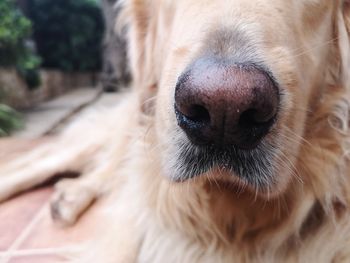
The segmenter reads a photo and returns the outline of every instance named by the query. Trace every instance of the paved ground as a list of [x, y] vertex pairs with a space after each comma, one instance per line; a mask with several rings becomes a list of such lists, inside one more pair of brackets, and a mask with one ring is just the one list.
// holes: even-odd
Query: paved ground
[[[103, 202], [94, 205], [81, 219], [74, 227], [66, 228], [59, 227], [52, 222], [49, 211], [49, 201], [54, 188], [50, 185], [24, 193], [0, 205], [0, 263], [52, 263], [61, 262], [62, 259], [51, 255], [52, 249], [66, 247], [73, 243], [87, 240], [96, 235], [96, 221], [102, 221], [100, 211], [103, 207]], [[76, 118], [86, 110], [96, 107], [111, 107], [118, 103], [121, 96], [119, 93], [104, 93], [97, 98], [97, 90], [83, 89], [65, 95], [59, 98], [43, 104], [30, 111], [24, 112], [27, 121], [26, 129], [16, 134], [12, 138], [0, 139], [0, 164], [8, 162], [27, 152], [31, 151], [49, 141], [55, 140], [55, 136], [39, 137], [49, 131], [56, 132], [60, 130], [68, 123]]]
[[50, 101], [42, 103], [35, 107], [30, 109], [23, 112], [23, 114], [25, 121], [25, 129], [14, 134], [15, 137], [24, 138], [35, 138], [39, 137], [44, 134], [50, 133], [57, 125], [81, 109], [95, 101], [101, 93], [99, 89], [95, 88], [82, 88], [73, 91]]

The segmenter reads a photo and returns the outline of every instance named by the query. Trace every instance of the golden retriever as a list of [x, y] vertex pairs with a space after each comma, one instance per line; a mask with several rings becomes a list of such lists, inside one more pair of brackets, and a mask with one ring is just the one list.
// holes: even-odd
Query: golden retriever
[[45, 180], [53, 174], [61, 171], [72, 170], [82, 172], [82, 177], [76, 181], [65, 181], [59, 185], [52, 204], [53, 218], [64, 223], [73, 223], [81, 212], [102, 192], [109, 189], [115, 191], [110, 223], [100, 222], [109, 228], [105, 237], [84, 253], [78, 262], [277, 262], [350, 262], [350, 218], [349, 129], [350, 107], [349, 86], [350, 40], [350, 1], [345, 0], [125, 0], [123, 4], [122, 19], [128, 27], [129, 54], [134, 83], [134, 89], [114, 111], [87, 118], [69, 128], [59, 141], [13, 163], [1, 168], [0, 197], [4, 199]]

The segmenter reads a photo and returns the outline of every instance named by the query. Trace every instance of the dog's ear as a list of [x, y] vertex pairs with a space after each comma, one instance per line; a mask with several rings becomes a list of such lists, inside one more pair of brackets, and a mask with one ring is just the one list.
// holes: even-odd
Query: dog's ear
[[343, 0], [339, 1], [339, 5], [336, 11], [335, 17], [334, 30], [334, 35], [335, 45], [334, 52], [332, 52], [331, 56], [330, 71], [332, 80], [332, 84], [336, 85], [340, 85], [346, 88], [350, 89], [350, 0]]
[[156, 71], [156, 65], [154, 53], [156, 48], [154, 45], [157, 32], [157, 17], [155, 7], [153, 5], [154, 0], [125, 0], [123, 3], [121, 17], [122, 23], [126, 25], [127, 29], [128, 55], [133, 81], [133, 85], [139, 96], [141, 111], [149, 115], [152, 110], [151, 99], [157, 92], [158, 81]]

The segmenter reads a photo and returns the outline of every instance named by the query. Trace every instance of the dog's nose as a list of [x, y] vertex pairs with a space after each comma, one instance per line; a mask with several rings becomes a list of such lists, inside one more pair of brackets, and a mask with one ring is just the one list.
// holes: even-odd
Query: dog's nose
[[254, 65], [239, 65], [232, 63], [219, 61], [212, 59], [202, 59], [197, 61], [179, 78], [175, 92], [175, 110], [179, 126], [183, 129], [189, 138], [194, 144], [201, 145], [213, 145], [223, 147], [233, 145], [243, 149], [251, 149], [257, 146], [263, 137], [268, 133], [276, 118], [279, 105], [279, 93], [278, 88], [270, 75], [265, 71]]

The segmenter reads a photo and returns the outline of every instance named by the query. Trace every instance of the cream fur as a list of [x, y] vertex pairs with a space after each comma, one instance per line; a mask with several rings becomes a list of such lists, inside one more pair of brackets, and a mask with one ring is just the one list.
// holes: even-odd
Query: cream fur
[[[245, 1], [241, 0], [207, 0], [200, 4], [195, 0], [127, 0], [122, 3], [124, 10], [123, 16], [129, 32], [131, 66], [134, 78], [134, 91], [116, 111], [101, 118], [92, 127], [89, 121], [77, 124], [62, 137], [62, 141], [79, 136], [82, 129], [94, 131], [87, 143], [69, 147], [69, 153], [80, 158], [59, 160], [43, 156], [53, 145], [29, 157], [0, 169], [1, 174], [10, 174], [13, 179], [1, 178], [7, 184], [0, 183], [0, 197], [5, 198], [46, 178], [54, 171], [72, 169], [87, 171], [87, 187], [108, 184], [112, 193], [102, 228], [109, 226], [103, 238], [94, 240], [92, 248], [87, 248], [75, 262], [170, 262], [245, 262], [249, 263], [298, 262], [350, 262], [350, 226], [349, 209], [350, 193], [349, 160], [350, 135], [349, 38], [350, 2], [342, 0], [296, 0], [292, 1], [276, 0]], [[196, 179], [178, 184], [169, 181], [165, 175], [175, 158], [176, 140], [181, 139], [172, 110], [173, 91], [177, 78], [192, 59], [200, 54], [210, 33], [223, 26], [227, 28], [233, 27], [246, 33], [251, 45], [258, 50], [255, 55], [269, 66], [284, 89], [281, 114], [275, 128], [266, 140], [274, 140], [278, 155], [274, 160], [277, 179], [266, 194], [241, 182], [227, 183], [226, 175], [214, 170]], [[21, 170], [33, 158], [55, 162], [47, 173], [34, 164]], [[61, 220], [72, 223], [77, 219], [77, 213], [70, 217], [60, 216]], [[64, 203], [57, 201], [56, 208], [60, 211], [67, 208]], [[101, 193], [96, 186], [92, 198]], [[82, 204], [78, 214], [87, 208]], [[90, 155], [94, 156], [94, 162], [90, 163]]]

